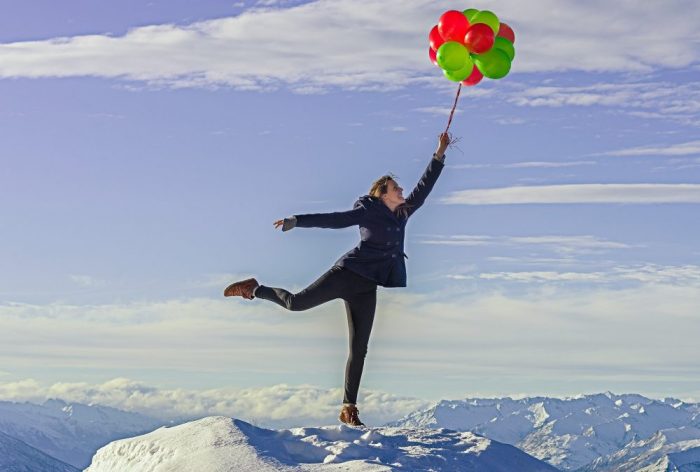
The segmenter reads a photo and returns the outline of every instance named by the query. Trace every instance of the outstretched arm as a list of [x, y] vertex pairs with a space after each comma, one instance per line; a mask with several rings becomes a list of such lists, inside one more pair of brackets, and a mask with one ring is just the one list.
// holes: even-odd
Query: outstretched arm
[[274, 222], [275, 230], [281, 226], [283, 231], [287, 231], [295, 227], [307, 227], [330, 228], [334, 229], [343, 228], [360, 224], [365, 211], [365, 207], [357, 207], [355, 209], [343, 212], [297, 215]]
[[442, 133], [439, 138], [438, 146], [426, 170], [418, 183], [412, 192], [406, 199], [406, 204], [409, 205], [408, 210], [408, 217], [421, 207], [425, 200], [430, 193], [440, 174], [444, 166], [445, 151], [449, 145], [450, 140], [447, 133]]

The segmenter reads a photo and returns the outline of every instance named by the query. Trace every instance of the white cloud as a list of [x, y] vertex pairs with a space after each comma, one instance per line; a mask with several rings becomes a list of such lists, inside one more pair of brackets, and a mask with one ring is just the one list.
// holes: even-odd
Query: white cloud
[[595, 161], [582, 161], [560, 162], [552, 162], [534, 161], [532, 162], [522, 162], [502, 165], [503, 168], [555, 168], [574, 167], [581, 166], [594, 165], [598, 163]]
[[635, 247], [643, 247], [622, 242], [612, 241], [589, 235], [566, 236], [560, 235], [526, 236], [493, 236], [473, 235], [425, 236], [417, 241], [422, 244], [450, 246], [462, 246], [466, 247], [487, 246], [497, 247], [498, 254], [505, 248], [510, 252], [514, 250], [519, 251], [519, 257], [496, 256], [487, 259], [494, 262], [521, 265], [535, 265], [551, 267], [553, 265], [570, 265], [577, 263], [579, 269], [593, 262], [590, 258], [579, 257], [594, 254], [602, 254], [618, 250], [626, 250]]
[[508, 242], [518, 245], [524, 244], [541, 245], [545, 245], [559, 248], [564, 247], [575, 249], [624, 249], [632, 247], [628, 244], [606, 240], [593, 236], [588, 235], [576, 236], [563, 236], [553, 235], [551, 236], [542, 236], [514, 237], [508, 238]]
[[516, 83], [508, 83], [509, 87], [504, 87], [501, 94], [510, 102], [518, 106], [541, 107], [579, 107], [600, 106], [609, 107], [614, 112], [651, 119], [670, 119], [687, 125], [700, 126], [697, 116], [700, 111], [700, 85], [696, 82], [682, 84], [663, 82], [644, 82], [638, 81], [634, 83], [600, 83], [584, 86], [537, 86], [528, 88]]
[[[318, 1], [287, 8], [276, 8], [290, 4], [283, 1], [263, 0], [263, 4], [275, 4], [275, 8], [252, 9], [234, 17], [199, 22], [188, 26], [154, 25], [135, 28], [123, 36], [92, 35], [0, 44], [0, 77], [51, 77], [92, 76], [123, 79], [177, 87], [229, 86], [244, 89], [266, 90], [285, 84], [304, 93], [316, 93], [332, 86], [346, 89], [385, 90], [427, 81], [444, 82], [427, 58], [427, 33], [444, 10], [454, 7], [448, 1], [407, 0], [397, 9], [394, 3], [365, 0]], [[503, 0], [496, 2], [477, 1], [474, 6], [495, 10], [515, 29], [517, 54], [513, 72], [610, 71], [649, 71], [658, 69], [687, 67], [698, 61], [700, 53], [694, 46], [698, 39], [699, 10], [686, 0], [647, 4], [643, 9], [634, 1], [617, 2], [561, 0], [542, 0], [525, 4], [515, 0]], [[599, 102], [599, 97], [582, 93], [569, 101], [585, 104]]]
[[457, 191], [440, 200], [441, 203], [450, 204], [479, 205], [519, 204], [597, 204], [612, 203], [635, 204], [700, 203], [700, 185], [696, 184], [574, 184], [570, 185], [525, 186]]
[[526, 120], [522, 118], [516, 117], [509, 117], [505, 118], [499, 118], [494, 121], [497, 123], [503, 125], [520, 125], [526, 123]]
[[[259, 388], [223, 388], [204, 390], [168, 389], [125, 378], [116, 378], [100, 384], [62, 382], [46, 385], [31, 379], [0, 384], [0, 399], [10, 401], [27, 401], [39, 403], [52, 398], [58, 398], [70, 403], [96, 404], [136, 412], [163, 419], [188, 419], [216, 415], [235, 417], [266, 426], [281, 427], [307, 426], [315, 424], [334, 424], [342, 401], [342, 389], [323, 389], [308, 385], [293, 386], [282, 384]], [[363, 419], [375, 424], [382, 424], [399, 418], [417, 409], [426, 407], [429, 402], [416, 398], [404, 397], [376, 391], [363, 391], [360, 397]]]
[[604, 155], [619, 156], [681, 156], [696, 155], [700, 154], [700, 140], [683, 143], [673, 144], [662, 146], [643, 146], [617, 150], [604, 153]]
[[458, 169], [469, 169], [492, 168], [559, 168], [574, 167], [592, 165], [596, 165], [597, 161], [576, 161], [566, 162], [544, 161], [531, 161], [529, 162], [521, 162], [506, 164], [470, 164], [448, 165], [447, 167]]
[[[434, 115], [449, 116], [451, 113], [451, 108], [435, 107], [421, 107], [414, 110], [418, 112], [425, 113]], [[455, 109], [455, 115], [462, 113], [462, 110]]]
[[601, 273], [571, 272], [539, 271], [531, 271], [529, 272], [511, 272], [483, 273], [479, 274], [479, 278], [487, 280], [499, 280], [523, 282], [553, 282], [557, 281], [576, 282], [597, 282], [603, 280], [605, 274]]
[[605, 284], [612, 284], [628, 282], [651, 284], [686, 286], [690, 287], [700, 285], [700, 266], [687, 265], [683, 266], [662, 266], [649, 264], [638, 266], [619, 266], [606, 271], [517, 271], [487, 272], [468, 274], [450, 274], [449, 278], [460, 279], [479, 279], [495, 281], [509, 281], [521, 283], [579, 282]]
[[92, 276], [86, 275], [69, 275], [69, 279], [79, 286], [92, 288], [97, 287], [103, 287], [107, 283], [104, 281], [96, 278]]

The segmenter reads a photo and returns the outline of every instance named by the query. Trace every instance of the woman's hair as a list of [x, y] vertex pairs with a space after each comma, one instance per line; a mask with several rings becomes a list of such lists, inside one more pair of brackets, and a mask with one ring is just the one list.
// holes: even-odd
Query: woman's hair
[[[369, 195], [373, 197], [379, 198], [388, 192], [388, 185], [389, 181], [393, 181], [396, 185], [396, 177], [392, 174], [388, 174], [381, 177], [374, 182], [370, 188]], [[410, 205], [404, 203], [395, 208], [394, 213], [398, 216], [408, 216], [408, 209]]]

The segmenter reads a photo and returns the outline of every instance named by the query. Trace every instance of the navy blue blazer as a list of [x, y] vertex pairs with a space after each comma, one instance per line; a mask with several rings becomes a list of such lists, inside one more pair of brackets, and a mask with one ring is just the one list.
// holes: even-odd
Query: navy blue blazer
[[409, 217], [422, 206], [442, 171], [444, 163], [433, 156], [418, 184], [406, 199], [408, 207], [407, 215], [403, 216], [396, 215], [379, 198], [366, 195], [358, 199], [352, 210], [332, 213], [293, 215], [291, 224], [286, 226], [297, 227], [342, 228], [359, 225], [361, 240], [357, 246], [342, 256], [334, 265], [344, 267], [369, 279], [384, 287], [405, 287], [407, 279], [405, 262], [404, 243], [405, 226]]

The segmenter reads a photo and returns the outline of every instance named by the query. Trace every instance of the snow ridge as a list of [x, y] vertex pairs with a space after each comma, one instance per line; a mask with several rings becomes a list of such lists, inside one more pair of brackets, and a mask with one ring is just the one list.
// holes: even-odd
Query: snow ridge
[[512, 446], [496, 442], [472, 433], [446, 430], [387, 428], [351, 428], [346, 425], [282, 430], [272, 430], [256, 427], [240, 420], [223, 417], [210, 417], [173, 427], [159, 429], [143, 436], [113, 442], [98, 451], [86, 472], [105, 472], [128, 470], [138, 470], [142, 472], [182, 472], [196, 470], [205, 470], [213, 472], [244, 471], [338, 471], [365, 472], [403, 470], [436, 470], [450, 472], [557, 472], [555, 468], [526, 454]]

